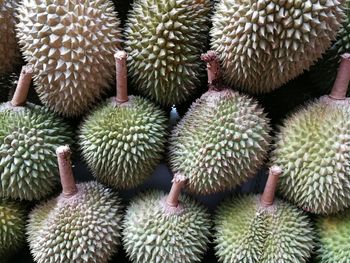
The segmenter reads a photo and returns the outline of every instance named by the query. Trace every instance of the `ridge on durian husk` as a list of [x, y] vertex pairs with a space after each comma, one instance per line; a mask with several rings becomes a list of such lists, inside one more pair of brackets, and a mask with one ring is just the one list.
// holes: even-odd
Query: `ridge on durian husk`
[[200, 58], [200, 54], [205, 51], [207, 39], [207, 34], [209, 30], [209, 15], [211, 8], [211, 4], [209, 0], [194, 1], [190, 0], [136, 0], [133, 5], [128, 17], [125, 28], [125, 49], [128, 54], [128, 63], [129, 73], [132, 82], [140, 92], [150, 97], [158, 103], [169, 106], [187, 101], [200, 84], [200, 75], [204, 72], [204, 68], [201, 63]]
[[185, 195], [181, 195], [179, 200], [183, 210], [180, 214], [169, 214], [166, 210], [166, 200], [167, 195], [163, 192], [154, 190], [140, 195], [133, 199], [126, 212], [123, 223], [123, 244], [129, 258], [132, 262], [143, 263], [161, 263], [165, 262], [184, 263], [200, 262], [208, 246], [211, 224], [210, 217], [205, 208], [193, 199]]
[[228, 89], [220, 91], [211, 90], [207, 92], [194, 102], [186, 114], [174, 129], [170, 139], [170, 163], [173, 171], [184, 175], [188, 178], [187, 191], [202, 194], [208, 194], [230, 189], [242, 183], [255, 174], [264, 161], [269, 147], [270, 131], [269, 122], [263, 110], [255, 100]]
[[39, 205], [31, 212], [27, 229], [28, 240], [34, 260], [38, 263], [45, 263], [49, 262], [62, 263], [72, 262], [79, 263], [93, 262], [98, 263], [107, 263], [119, 243], [121, 218], [119, 199], [113, 191], [96, 182], [77, 184], [78, 193], [69, 197], [65, 197], [63, 193], [57, 197]]
[[82, 114], [105, 93], [113, 79], [115, 62], [113, 56], [119, 46], [120, 38], [119, 22], [112, 2], [108, 0], [94, 0], [90, 1], [68, 0], [23, 0], [19, 8], [19, 18], [20, 22], [17, 26], [17, 35], [25, 58], [27, 62], [34, 65], [34, 80], [36, 89], [41, 100], [45, 105], [56, 112], [68, 116], [77, 116]]
[[73, 144], [73, 134], [68, 124], [45, 108], [28, 103], [23, 107], [12, 107], [9, 103], [0, 104], [0, 196], [16, 199], [37, 200], [49, 195], [54, 191], [59, 180], [57, 161], [55, 150], [60, 145]]
[[220, 262], [227, 263], [270, 263], [274, 262], [285, 263], [302, 263], [307, 261], [313, 248], [313, 231], [309, 219], [297, 208], [287, 203], [277, 199], [271, 207], [265, 208], [261, 206], [260, 199], [260, 195], [256, 196], [250, 195], [229, 199], [219, 206], [215, 220], [215, 245], [216, 254]]
[[329, 102], [327, 102], [327, 98], [323, 97], [296, 112], [285, 120], [276, 138], [276, 148], [272, 154], [271, 161], [282, 168], [284, 172], [280, 177], [279, 184], [279, 190], [282, 195], [290, 201], [300, 207], [308, 211], [319, 214], [326, 214], [338, 212], [350, 206], [350, 149], [348, 145], [350, 142], [350, 119], [349, 100]]
[[110, 99], [85, 120], [80, 130], [80, 145], [84, 159], [93, 173], [95, 177], [108, 186], [123, 189], [129, 189], [138, 186], [151, 175], [161, 160], [165, 149], [167, 130], [167, 119], [164, 112], [153, 103], [143, 98], [136, 96], [129, 96], [129, 101], [121, 105], [115, 105], [114, 98]]
[[295, 1], [291, 0], [278, 1], [270, 0], [245, 1], [221, 0], [217, 3], [213, 19], [213, 26], [211, 32], [212, 39], [211, 43], [212, 49], [218, 53], [223, 66], [223, 74], [228, 84], [253, 94], [268, 92], [278, 88], [288, 81], [301, 74], [317, 61], [329, 47], [335, 38], [344, 17], [343, 10], [343, 0], [299, 0]]

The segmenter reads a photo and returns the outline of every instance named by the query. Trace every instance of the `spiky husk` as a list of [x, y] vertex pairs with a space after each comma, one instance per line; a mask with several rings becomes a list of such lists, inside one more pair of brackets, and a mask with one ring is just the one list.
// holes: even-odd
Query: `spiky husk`
[[165, 148], [167, 129], [167, 119], [164, 112], [151, 102], [140, 97], [134, 96], [130, 96], [127, 105], [115, 106], [114, 98], [108, 101], [86, 119], [81, 129], [80, 136], [80, 144], [83, 156], [89, 167], [95, 176], [104, 183], [112, 187], [127, 189], [135, 187], [142, 183], [146, 179], [151, 176], [153, 171], [162, 158]]
[[251, 195], [228, 200], [220, 205], [215, 219], [215, 233], [216, 253], [220, 262], [227, 263], [270, 263], [274, 262], [285, 263], [302, 263], [307, 261], [313, 248], [314, 242], [313, 230], [309, 220], [303, 212], [295, 207], [277, 199], [272, 207], [266, 208], [262, 207], [260, 203], [260, 196], [255, 196]]
[[251, 93], [259, 93], [268, 92], [281, 86], [289, 80], [294, 78], [310, 67], [326, 50], [335, 38], [344, 17], [342, 6], [344, 0], [315, 0], [297, 1], [289, 0], [279, 1], [269, 0], [247, 1], [221, 0], [216, 6], [211, 33], [212, 38], [211, 45], [213, 50], [217, 51], [222, 62], [224, 76], [228, 83]]
[[235, 187], [254, 175], [264, 160], [269, 146], [269, 123], [265, 114], [256, 101], [231, 90], [226, 89], [222, 91], [209, 91], [194, 102], [189, 110], [173, 131], [170, 141], [170, 159], [172, 170], [176, 173], [184, 174], [188, 179], [187, 189], [192, 192], [203, 194], [207, 194], [221, 191]]
[[106, 0], [94, 0], [90, 1], [70, 0], [23, 0], [19, 8], [19, 18], [20, 22], [17, 26], [17, 35], [26, 61], [34, 65], [34, 69], [36, 89], [43, 103], [51, 109], [66, 116], [75, 116], [83, 114], [108, 88], [115, 70], [115, 63], [114, 56], [120, 41], [119, 21], [114, 10], [113, 2]]
[[350, 140], [350, 118], [349, 101], [333, 103], [320, 98], [306, 107], [301, 109], [286, 119], [277, 136], [276, 141], [276, 148], [272, 154], [271, 161], [282, 168], [283, 172], [279, 181], [279, 189], [282, 195], [293, 203], [306, 210], [311, 212], [324, 214], [337, 212], [350, 205], [350, 150], [349, 146]]
[[164, 105], [171, 105], [183, 102], [189, 97], [200, 84], [199, 76], [203, 69], [200, 59], [200, 54], [205, 51], [207, 39], [207, 34], [209, 30], [209, 15], [211, 4], [209, 0], [194, 1], [190, 0], [136, 0], [128, 16], [125, 29], [125, 50], [129, 53], [128, 64], [133, 84], [144, 94]]
[[165, 200], [166, 196], [163, 192], [157, 191], [151, 191], [135, 198], [127, 209], [123, 224], [123, 244], [129, 257], [132, 262], [143, 263], [161, 263], [165, 262], [184, 263], [200, 262], [207, 247], [209, 241], [208, 237], [210, 233], [211, 224], [210, 217], [205, 208], [194, 200], [186, 196], [180, 196], [180, 204], [182, 207], [182, 212], [173, 214], [169, 213], [165, 207]]
[[106, 263], [116, 251], [120, 236], [121, 215], [119, 197], [109, 189], [96, 182], [77, 184], [78, 193], [70, 197], [66, 197], [62, 194], [56, 198], [50, 200], [36, 207], [30, 214], [27, 230], [28, 239], [31, 251], [35, 261], [39, 263], [64, 263], [69, 262], [84, 263], [89, 262], [102, 263]]
[[8, 103], [0, 104], [0, 195], [10, 198], [27, 200], [40, 199], [51, 194], [57, 185], [59, 179], [56, 152], [56, 148], [61, 145], [73, 144], [73, 134], [70, 129], [69, 125], [45, 108], [37, 106], [33, 104], [27, 103], [25, 107], [13, 107]]

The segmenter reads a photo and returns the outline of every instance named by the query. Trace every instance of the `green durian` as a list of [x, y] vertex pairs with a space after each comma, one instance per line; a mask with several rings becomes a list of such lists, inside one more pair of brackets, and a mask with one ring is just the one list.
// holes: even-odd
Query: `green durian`
[[212, 20], [213, 24], [211, 31], [211, 47], [220, 54], [225, 79], [229, 84], [249, 93], [260, 93], [269, 92], [280, 87], [285, 83], [301, 74], [317, 61], [329, 47], [336, 36], [344, 17], [344, 0], [285, 0], [281, 1], [269, 0], [246, 1], [220, 0], [216, 5]]
[[57, 149], [63, 192], [57, 197], [38, 205], [30, 214], [27, 229], [28, 242], [35, 262], [40, 263], [65, 263], [69, 262], [80, 263], [92, 262], [97, 263], [107, 263], [116, 250], [119, 243], [121, 219], [121, 211], [119, 197], [111, 190], [96, 182], [88, 182], [75, 185], [70, 163], [69, 158], [70, 152], [68, 147], [63, 146]]
[[117, 86], [118, 86], [117, 97], [111, 98], [89, 116], [85, 120], [80, 131], [80, 145], [82, 150], [82, 154], [88, 166], [95, 176], [95, 177], [108, 186], [125, 189], [136, 187], [146, 179], [151, 176], [158, 163], [161, 161], [165, 147], [167, 131], [167, 119], [165, 114], [161, 109], [151, 102], [143, 98], [136, 96], [127, 96], [127, 87], [126, 52], [119, 51], [120, 58], [116, 58], [118, 62], [125, 71], [117, 73], [118, 77]]
[[199, 57], [206, 47], [207, 38], [207, 34], [209, 30], [209, 16], [211, 8], [210, 0], [135, 0], [126, 22], [125, 29], [125, 50], [129, 53], [128, 62], [132, 83], [141, 93], [146, 95], [163, 105], [169, 106], [183, 102], [189, 99], [189, 98], [200, 84], [199, 78], [202, 71], [201, 63]]
[[200, 262], [206, 249], [208, 244], [211, 225], [210, 217], [206, 209], [190, 197], [183, 195], [179, 197], [181, 187], [184, 179], [180, 177], [175, 177], [172, 190], [168, 197], [162, 191], [150, 191], [134, 198], [127, 209], [123, 224], [123, 245], [131, 262], [138, 263], [162, 263], [166, 262], [179, 263], [185, 263]]
[[66, 116], [75, 116], [82, 115], [97, 100], [104, 94], [113, 78], [114, 66], [114, 60], [113, 56], [120, 43], [120, 35], [119, 22], [112, 2], [108, 0], [93, 0], [89, 1], [71, 0], [23, 0], [19, 7], [19, 23], [17, 27], [17, 33], [24, 57], [27, 62], [35, 65], [35, 86], [41, 101], [52, 110]]
[[[230, 189], [242, 183], [255, 174], [264, 161], [269, 147], [269, 122], [263, 110], [254, 99], [221, 86], [218, 79], [211, 80], [209, 75], [210, 89], [192, 104], [189, 110], [174, 129], [170, 139], [170, 162], [173, 172], [185, 175], [190, 180], [186, 187], [188, 191], [200, 194], [208, 194]], [[218, 61], [215, 53], [209, 52], [204, 57], [208, 62], [209, 74], [216, 75], [210, 72], [216, 67], [219, 71]]]
[[307, 261], [312, 251], [314, 243], [313, 229], [307, 216], [299, 209], [279, 199], [274, 200], [274, 191], [277, 181], [279, 172], [278, 167], [272, 167], [264, 193], [262, 196], [251, 195], [234, 198], [226, 201], [219, 206], [215, 220], [215, 249], [219, 262], [226, 263], [302, 263]]

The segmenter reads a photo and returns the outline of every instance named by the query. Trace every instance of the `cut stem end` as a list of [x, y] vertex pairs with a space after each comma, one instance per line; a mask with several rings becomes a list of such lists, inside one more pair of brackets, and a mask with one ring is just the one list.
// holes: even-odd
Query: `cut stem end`
[[349, 84], [350, 78], [350, 53], [346, 53], [341, 56], [341, 60], [336, 79], [330, 94], [329, 95], [330, 98], [336, 100], [342, 100], [346, 98], [346, 95]]
[[187, 180], [185, 176], [178, 174], [176, 174], [173, 179], [172, 182], [173, 183], [169, 194], [166, 200], [166, 205], [173, 208], [178, 206], [179, 204], [179, 197], [181, 193], [181, 191], [185, 184]]
[[22, 106], [26, 104], [28, 94], [31, 82], [32, 76], [34, 69], [32, 65], [28, 64], [24, 66], [23, 65], [20, 75], [17, 86], [15, 92], [11, 101], [12, 106], [19, 107], [17, 106]]
[[126, 62], [127, 58], [127, 54], [126, 52], [122, 50], [118, 50], [114, 56], [116, 61], [116, 88], [117, 86], [116, 95], [116, 102], [117, 104], [121, 104], [126, 102], [130, 99], [128, 98], [127, 81], [127, 67]]
[[209, 88], [215, 88], [218, 82], [219, 83], [221, 78], [220, 69], [220, 62], [217, 53], [214, 51], [209, 50], [207, 53], [201, 55], [201, 59], [205, 62], [207, 63], [207, 67], [208, 83]]
[[280, 167], [276, 166], [272, 166], [269, 170], [269, 174], [267, 182], [265, 186], [265, 188], [260, 200], [262, 206], [265, 207], [269, 207], [273, 205], [275, 196], [275, 193], [279, 177], [281, 175], [282, 171], [282, 169]]
[[71, 160], [71, 151], [69, 147], [70, 146], [61, 146], [57, 148], [56, 152], [58, 160], [58, 163], [61, 181], [62, 189], [62, 193], [63, 193], [65, 197], [70, 197], [74, 195], [78, 192], [75, 182], [72, 169]]

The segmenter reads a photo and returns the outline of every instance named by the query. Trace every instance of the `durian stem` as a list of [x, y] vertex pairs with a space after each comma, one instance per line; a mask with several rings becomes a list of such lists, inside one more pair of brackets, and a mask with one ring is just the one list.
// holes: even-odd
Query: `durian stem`
[[181, 193], [181, 191], [187, 179], [182, 175], [178, 174], [176, 174], [173, 179], [172, 182], [173, 183], [169, 194], [166, 200], [167, 205], [170, 207], [177, 207], [179, 204], [179, 197]]
[[61, 146], [57, 148], [56, 152], [58, 160], [59, 169], [61, 181], [62, 189], [62, 193], [63, 193], [65, 197], [70, 197], [77, 193], [77, 189], [74, 178], [72, 169], [71, 160], [71, 151], [69, 147], [70, 146]]
[[280, 167], [276, 166], [272, 166], [269, 170], [269, 174], [267, 182], [265, 186], [265, 188], [260, 200], [261, 203], [263, 207], [268, 207], [274, 204], [274, 200], [276, 188], [280, 174], [282, 173], [282, 169]]
[[127, 54], [126, 52], [122, 50], [118, 50], [115, 55], [116, 63], [116, 83], [117, 89], [116, 100], [117, 104], [121, 104], [126, 102], [129, 100], [128, 96], [127, 83], [127, 68], [126, 64]]
[[33, 70], [33, 66], [30, 64], [23, 66], [20, 75], [17, 86], [15, 92], [11, 101], [11, 104], [16, 107], [18, 106], [22, 106], [26, 104], [28, 94], [31, 82]]
[[207, 67], [208, 83], [209, 88], [211, 88], [216, 85], [215, 84], [219, 82], [221, 76], [220, 75], [220, 61], [219, 61], [217, 53], [213, 51], [210, 50], [206, 53], [201, 55], [201, 59], [205, 62], [207, 63]]
[[336, 100], [341, 100], [346, 98], [346, 95], [350, 79], [350, 53], [346, 53], [341, 56], [341, 62], [338, 71], [336, 79], [330, 94], [329, 97]]

